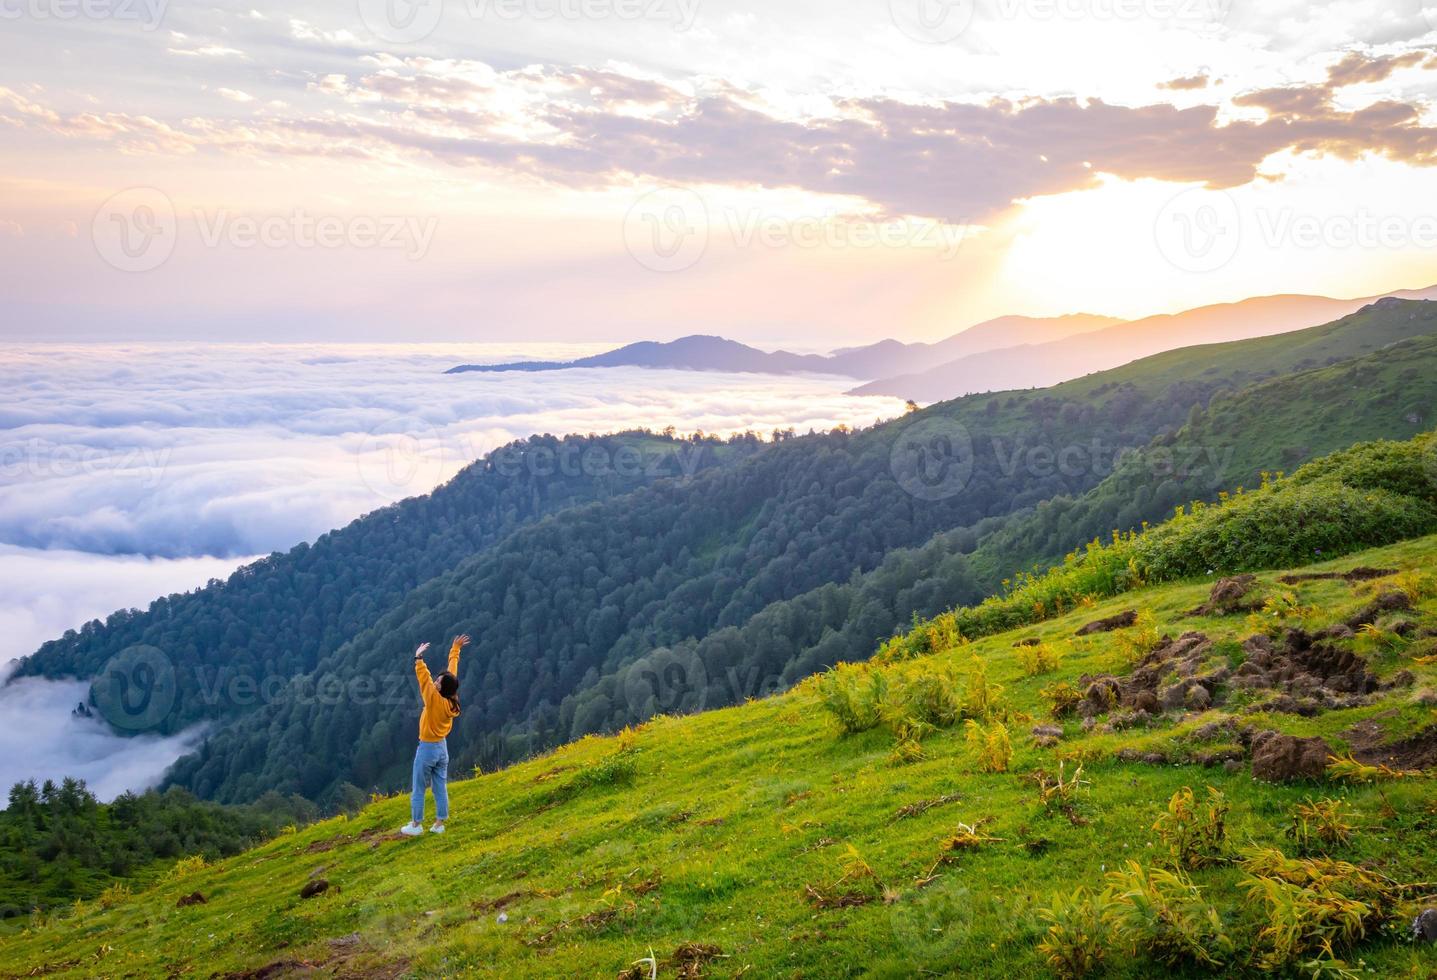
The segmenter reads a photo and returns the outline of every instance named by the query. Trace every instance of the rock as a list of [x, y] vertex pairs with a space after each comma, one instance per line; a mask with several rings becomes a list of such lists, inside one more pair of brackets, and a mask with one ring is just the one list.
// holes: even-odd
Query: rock
[[1135, 624], [1138, 614], [1136, 610], [1128, 610], [1118, 614], [1088, 623], [1077, 631], [1075, 635], [1084, 636], [1129, 627]]
[[1012, 645], [1015, 647], [1026, 647], [1039, 645], [1042, 641], [1037, 637], [1026, 637], [1017, 641]]
[[306, 883], [300, 891], [300, 897], [306, 899], [314, 897], [323, 893], [329, 889], [330, 885], [329, 880], [322, 878], [317, 878]]
[[1234, 759], [1229, 759], [1223, 763], [1223, 768], [1226, 772], [1233, 773], [1240, 771], [1242, 767], [1242, 763], [1238, 760]]
[[1318, 779], [1324, 775], [1331, 750], [1326, 741], [1320, 737], [1304, 738], [1282, 734], [1273, 730], [1255, 734], [1252, 744], [1252, 769], [1254, 777], [1269, 782], [1285, 782], [1300, 779]]
[[1416, 678], [1414, 673], [1409, 669], [1402, 669], [1394, 674], [1385, 686], [1390, 689], [1403, 688], [1412, 686], [1415, 682]]
[[1133, 697], [1133, 705], [1135, 710], [1151, 715], [1161, 714], [1161, 705], [1157, 697], [1152, 691], [1142, 690]]
[[202, 904], [206, 904], [206, 898], [199, 892], [197, 891], [181, 897], [176, 903], [176, 907], [182, 908]]
[[1437, 943], [1437, 908], [1430, 907], [1422, 910], [1414, 919], [1412, 926], [1412, 935], [1415, 940], [1430, 943]]
[[1195, 683], [1187, 688], [1184, 704], [1189, 709], [1195, 711], [1205, 711], [1211, 706], [1212, 698], [1207, 688], [1201, 684]]
[[1207, 603], [1190, 611], [1189, 615], [1220, 615], [1251, 611], [1259, 607], [1251, 601], [1243, 602], [1256, 584], [1256, 576], [1250, 573], [1221, 579], [1213, 586]]
[[1079, 713], [1085, 717], [1093, 717], [1108, 712], [1120, 702], [1121, 689], [1115, 678], [1105, 676], [1094, 679], [1089, 685], [1085, 692], [1083, 701], [1078, 706]]
[[1031, 730], [1033, 735], [1040, 738], [1045, 737], [1056, 739], [1061, 739], [1064, 733], [1061, 727], [1054, 725], [1036, 725]]

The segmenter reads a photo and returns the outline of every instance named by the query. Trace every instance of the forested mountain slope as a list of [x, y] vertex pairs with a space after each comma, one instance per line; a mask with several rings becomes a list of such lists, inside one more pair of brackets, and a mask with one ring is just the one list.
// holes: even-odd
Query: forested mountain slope
[[413, 588], [543, 516], [572, 505], [620, 495], [655, 479], [681, 478], [734, 462], [763, 449], [757, 438], [691, 441], [639, 431], [599, 437], [541, 436], [500, 449], [428, 495], [411, 498], [376, 511], [315, 540], [241, 568], [225, 581], [212, 581], [204, 589], [157, 599], [148, 610], [122, 610], [43, 645], [37, 653], [20, 661], [15, 677], [31, 675], [92, 677], [118, 652], [138, 644], [156, 645], [176, 667], [179, 688], [176, 710], [162, 720], [157, 730], [170, 733], [200, 718], [220, 716], [244, 709], [232, 699], [202, 696], [228, 677], [294, 676], [311, 671], [318, 661], [391, 608]]
[[[1173, 355], [1049, 391], [966, 399], [875, 430], [789, 439], [736, 467], [717, 470], [687, 484], [659, 484], [604, 504], [570, 509], [517, 533], [411, 593], [396, 608], [319, 664], [306, 686], [339, 690], [363, 676], [382, 689], [400, 690], [412, 646], [462, 630], [473, 634], [456, 762], [492, 765], [676, 701], [685, 707], [698, 697], [693, 670], [660, 657], [652, 676], [686, 676], [683, 684], [644, 688], [643, 672], [620, 669], [663, 648], [703, 642], [703, 703], [725, 703], [789, 683], [936, 602], [981, 595], [984, 587], [953, 554], [965, 544], [961, 529], [1061, 494], [1082, 493], [1107, 475], [1101, 466], [1013, 466], [1015, 447], [1056, 452], [1075, 446], [1133, 447], [1178, 427], [1214, 391], [1331, 351], [1337, 355], [1437, 327], [1424, 304], [1383, 304], [1285, 346], [1257, 340], [1249, 352], [1208, 349], [1187, 359], [1194, 379], [1180, 382], [1182, 366]], [[242, 801], [270, 788], [323, 799], [350, 783], [395, 785], [405, 772], [410, 706], [406, 698], [319, 699], [279, 696], [178, 764], [173, 779], [205, 796]], [[972, 475], [959, 493], [935, 500], [912, 494], [913, 484], [892, 470], [894, 441], [937, 418], [972, 433]], [[883, 599], [847, 587], [882, 565], [888, 570], [868, 583]], [[912, 559], [903, 550], [950, 534]], [[856, 617], [850, 603], [860, 594], [866, 599]]]

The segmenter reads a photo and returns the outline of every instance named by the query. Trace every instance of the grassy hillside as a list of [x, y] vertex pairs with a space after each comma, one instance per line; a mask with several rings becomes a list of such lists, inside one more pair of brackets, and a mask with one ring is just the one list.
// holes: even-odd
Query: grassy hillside
[[[846, 667], [777, 697], [687, 718], [662, 717], [617, 737], [584, 739], [542, 758], [455, 784], [449, 835], [396, 839], [408, 803], [400, 797], [376, 803], [353, 819], [327, 821], [211, 867], [178, 866], [170, 879], [139, 895], [116, 892], [5, 939], [4, 974], [64, 976], [177, 974], [391, 976], [646, 976], [651, 954], [659, 976], [910, 976], [922, 971], [1046, 977], [1050, 920], [1094, 934], [1073, 948], [1106, 953], [1105, 976], [1140, 977], [1170, 968], [1186, 975], [1320, 961], [1331, 976], [1343, 968], [1414, 979], [1437, 971], [1437, 948], [1404, 938], [1417, 909], [1437, 903], [1437, 800], [1431, 779], [1358, 769], [1355, 783], [1331, 773], [1281, 784], [1253, 780], [1255, 730], [1325, 737], [1327, 751], [1403, 770], [1436, 764], [1437, 537], [1428, 537], [1301, 569], [1302, 580], [1267, 571], [1226, 608], [1201, 610], [1214, 583], [1206, 577], [1093, 601], [1041, 623], [886, 667]], [[1170, 710], [1051, 713], [1064, 683], [1092, 702], [1085, 677], [1134, 685], [1144, 677], [1160, 691], [1218, 677], [1206, 704], [1188, 693]], [[860, 693], [878, 676], [888, 691], [871, 726], [823, 709], [851, 679]], [[1012, 757], [991, 766], [959, 720], [970, 716], [990, 747], [1004, 725]], [[1077, 637], [1084, 624], [1132, 610], [1141, 614], [1132, 627]], [[1285, 901], [1302, 913], [1292, 950], [1264, 928], [1283, 924]], [[1145, 915], [1144, 887], [1178, 914], [1176, 931]], [[1203, 833], [1211, 789], [1224, 795], [1223, 833]], [[1172, 796], [1193, 789], [1195, 819], [1166, 818]], [[1064, 903], [1080, 887], [1103, 896], [1091, 918]], [[1336, 822], [1298, 818], [1306, 804], [1337, 810]], [[1378, 569], [1378, 578], [1318, 577], [1362, 566]], [[1294, 664], [1304, 642], [1333, 653]], [[1306, 892], [1285, 882], [1308, 871], [1320, 881]], [[1330, 880], [1330, 858], [1359, 866]], [[1350, 938], [1340, 937], [1334, 907], [1349, 917]], [[1317, 862], [1286, 865], [1262, 849]], [[1196, 676], [1173, 652], [1195, 651]], [[1336, 938], [1324, 953], [1314, 921]], [[1335, 623], [1376, 623], [1355, 635]], [[1134, 861], [1145, 873], [1114, 878]], [[863, 731], [841, 735], [839, 716]]]

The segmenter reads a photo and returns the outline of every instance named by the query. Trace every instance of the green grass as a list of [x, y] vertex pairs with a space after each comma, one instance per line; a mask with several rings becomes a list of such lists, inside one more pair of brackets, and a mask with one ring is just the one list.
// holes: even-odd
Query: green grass
[[[92, 902], [4, 937], [0, 974], [74, 977], [222, 973], [307, 963], [330, 975], [613, 976], [652, 950], [665, 977], [676, 973], [665, 961], [685, 942], [714, 944], [724, 955], [705, 966], [709, 976], [912, 976], [922, 971], [1012, 977], [1049, 976], [1036, 945], [1046, 930], [1037, 910], [1081, 884], [1096, 890], [1128, 859], [1154, 866], [1167, 852], [1151, 828], [1174, 791], [1212, 786], [1228, 795], [1230, 840], [1292, 850], [1284, 835], [1294, 807], [1311, 795], [1342, 797], [1359, 829], [1351, 844], [1334, 854], [1404, 882], [1437, 880], [1437, 810], [1431, 781], [1411, 780], [1376, 786], [1275, 786], [1253, 781], [1245, 765], [1234, 772], [1187, 763], [1193, 729], [1223, 715], [1220, 709], [1131, 731], [1085, 734], [1073, 719], [1055, 749], [1037, 748], [1027, 728], [1047, 719], [1039, 688], [1084, 674], [1124, 670], [1113, 634], [1076, 639], [1078, 625], [1125, 609], [1142, 608], [1169, 634], [1198, 629], [1219, 641], [1237, 641], [1253, 631], [1245, 616], [1187, 617], [1208, 592], [1208, 580], [1191, 580], [1122, 594], [1011, 633], [995, 635], [912, 663], [950, 663], [963, 674], [976, 653], [1004, 692], [1015, 752], [1009, 773], [981, 774], [959, 725], [924, 737], [922, 762], [894, 766], [887, 727], [841, 737], [811, 681], [781, 696], [692, 717], [656, 719], [635, 732], [581, 741], [510, 769], [451, 784], [453, 812], [447, 836], [369, 841], [359, 835], [388, 833], [407, 820], [407, 798], [379, 801], [352, 819], [327, 821], [103, 907]], [[1369, 719], [1404, 737], [1437, 722], [1413, 692], [1437, 685], [1437, 666], [1414, 664], [1416, 644], [1372, 662], [1383, 677], [1407, 666], [1418, 674], [1416, 687], [1391, 691], [1372, 704], [1306, 718], [1279, 714], [1248, 716], [1258, 724], [1298, 734], [1323, 734], [1341, 751], [1350, 726]], [[1261, 924], [1239, 886], [1240, 870], [1222, 863], [1191, 873], [1243, 955]], [[1382, 976], [1431, 976], [1437, 953], [1380, 930], [1347, 958]], [[1089, 786], [1078, 797], [1079, 824], [1040, 806], [1031, 774], [1056, 770], [1058, 754], [1082, 763]], [[1369, 599], [1373, 587], [1321, 580], [1291, 587], [1319, 624], [1341, 619]], [[1366, 565], [1419, 570], [1437, 565], [1437, 536], [1350, 556], [1317, 569]], [[1056, 673], [1025, 677], [1013, 642], [1037, 635], [1062, 655]], [[1110, 955], [1108, 976], [1151, 976], [1158, 968], [1143, 956]], [[939, 856], [962, 822], [997, 840]], [[856, 907], [817, 909], [805, 896], [810, 885], [820, 894], [874, 896]], [[1163, 752], [1174, 764], [1124, 763], [1112, 758], [1118, 749]], [[315, 899], [298, 896], [313, 874], [333, 884]], [[1428, 597], [1412, 616], [1437, 625], [1437, 600]], [[907, 818], [895, 816], [906, 805], [957, 796]], [[178, 909], [176, 899], [197, 890], [207, 903]], [[1275, 589], [1276, 571], [1259, 579]]]

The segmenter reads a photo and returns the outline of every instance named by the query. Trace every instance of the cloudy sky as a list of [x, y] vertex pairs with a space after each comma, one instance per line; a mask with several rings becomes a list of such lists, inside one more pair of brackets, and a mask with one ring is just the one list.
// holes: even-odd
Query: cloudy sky
[[0, 327], [11, 339], [606, 341], [707, 332], [819, 348], [886, 336], [933, 340], [991, 315], [1085, 311], [1131, 316], [1280, 291], [1360, 295], [1437, 283], [1434, 176], [1437, 0], [1230, 0], [749, 0], [168, 0], [0, 0], [0, 283], [6, 312]]

